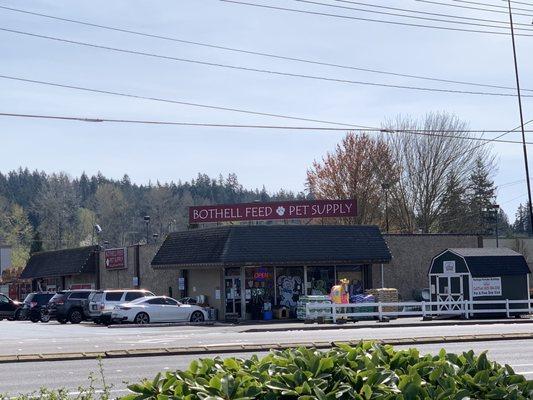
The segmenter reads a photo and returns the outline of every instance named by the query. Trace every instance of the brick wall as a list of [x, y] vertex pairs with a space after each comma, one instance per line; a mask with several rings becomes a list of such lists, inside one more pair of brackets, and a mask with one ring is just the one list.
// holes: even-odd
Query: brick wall
[[[413, 290], [427, 288], [429, 287], [427, 274], [432, 258], [447, 248], [481, 247], [477, 235], [450, 235], [414, 234], [410, 235], [392, 234], [385, 234], [384, 236], [392, 255], [392, 262], [384, 265], [384, 287], [398, 289], [401, 299], [408, 300], [413, 298]], [[372, 281], [374, 289], [382, 286], [380, 265], [374, 265], [372, 269]]]

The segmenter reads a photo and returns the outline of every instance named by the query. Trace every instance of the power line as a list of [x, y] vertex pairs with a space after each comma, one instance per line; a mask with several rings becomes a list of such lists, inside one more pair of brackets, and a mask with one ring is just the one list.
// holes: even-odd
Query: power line
[[[522, 2], [518, 1], [511, 1], [511, 3], [516, 4], [526, 5], [532, 7], [533, 7], [533, 4], [529, 3]], [[506, 0], [501, 0], [504, 1]]]
[[[465, 9], [476, 10], [480, 11], [496, 13], [501, 14], [506, 14], [507, 16], [507, 12], [498, 10], [495, 10], [477, 7], [467, 6], [463, 5], [455, 4], [444, 3], [440, 1], [424, 0], [414, 0], [423, 3], [433, 4], [435, 5]], [[529, 14], [517, 13], [515, 11], [514, 15], [520, 16], [533, 17], [533, 13]]]
[[[447, 89], [391, 84], [337, 78], [322, 76], [263, 69], [234, 65], [210, 62], [192, 59], [175, 57], [114, 47], [99, 45], [91, 43], [75, 41], [67, 39], [37, 34], [4, 28], [0, 28], [0, 31], [55, 41], [71, 44], [117, 52], [181, 62], [235, 70], [259, 73], [272, 75], [315, 80], [346, 84], [380, 87], [399, 89], [413, 90], [425, 92], [432, 92], [489, 96], [512, 97], [516, 97], [516, 94], [508, 93], [473, 91], [454, 89]], [[533, 95], [524, 95], [524, 97], [533, 97]]]
[[[449, 20], [451, 19], [445, 19], [430, 17], [426, 17], [409, 15], [389, 12], [381, 11], [367, 10], [359, 8], [324, 3], [316, 1], [308, 0], [293, 0], [293, 1], [301, 3], [309, 4], [342, 9], [349, 10], [371, 13], [375, 14], [382, 15], [421, 20], [436, 22], [442, 22], [450, 24], [455, 24], [467, 26], [472, 26], [493, 28], [500, 29], [508, 29], [508, 26], [500, 26], [488, 24], [468, 22]], [[531, 29], [521, 28], [516, 28], [526, 31], [532, 31]]]
[[[342, 132], [346, 132], [347, 128], [338, 128], [307, 126], [266, 125], [236, 124], [201, 123], [170, 121], [119, 119], [92, 117], [62, 116], [53, 115], [11, 113], [0, 112], [0, 116], [5, 117], [10, 117], [36, 119], [46, 119], [68, 121], [96, 123], [146, 124], [147, 125], [166, 125], [196, 127], [231, 128], [254, 129], [291, 130], [305, 131], [303, 130]], [[456, 133], [458, 132], [446, 131], [438, 132], [426, 130], [382, 129], [375, 128], [373, 129], [363, 128], [356, 131], [371, 133], [380, 133], [409, 134], [433, 137], [452, 138], [462, 140], [469, 140], [485, 142], [497, 142], [504, 143], [521, 144], [521, 141], [503, 140], [497, 140], [479, 137], [451, 135], [445, 133]], [[472, 133], [478, 131], [466, 131], [462, 133]], [[528, 143], [533, 145], [533, 142]]]
[[[472, 21], [487, 22], [502, 24], [509, 27], [509, 23], [505, 21], [493, 20], [484, 18], [480, 18], [461, 16], [453, 14], [449, 14], [437, 13], [425, 11], [409, 9], [394, 7], [379, 5], [372, 4], [347, 0], [331, 0], [333, 1], [350, 4], [354, 4], [363, 6], [376, 8], [381, 9], [385, 9], [397, 11], [408, 12], [417, 14], [443, 17], [459, 19]], [[518, 23], [515, 25], [519, 25], [531, 27], [531, 24]]]
[[[2, 6], [0, 6], [1, 9], [43, 17], [102, 29], [163, 40], [215, 49], [278, 59], [344, 69], [394, 76], [455, 84], [514, 90], [514, 87], [473, 82], [455, 80], [408, 74], [373, 69], [339, 64], [306, 59], [256, 51], [216, 45], [208, 43], [186, 40], [178, 38], [135, 31], [77, 20], [68, 19], [55, 16]], [[523, 89], [532, 92], [532, 89]]]
[[287, 115], [263, 112], [227, 107], [209, 105], [178, 100], [169, 99], [145, 96], [127, 93], [111, 91], [57, 83], [23, 78], [5, 75], [0, 75], [0, 78], [16, 81], [38, 84], [47, 86], [63, 88], [95, 93], [138, 99], [174, 104], [210, 109], [248, 114], [253, 115], [295, 120], [309, 122], [313, 122], [334, 125], [342, 126], [350, 128], [369, 128], [373, 129], [375, 128], [361, 125], [306, 118]]
[[[411, 27], [435, 29], [439, 30], [461, 32], [477, 33], [499, 35], [503, 35], [508, 36], [509, 34], [505, 32], [501, 32], [482, 30], [448, 27], [432, 25], [421, 24], [375, 19], [327, 13], [283, 7], [261, 4], [249, 3], [245, 1], [229, 0], [219, 0], [224, 2], [255, 7], [281, 11], [285, 11], [303, 14], [322, 16], [330, 17], [360, 21], [382, 23], [392, 25], [407, 26]], [[522, 36], [533, 36], [532, 34], [516, 34]]]
[[[477, 2], [462, 0], [453, 0], [453, 1], [461, 3], [477, 5], [486, 6], [497, 8], [501, 8], [506, 9], [508, 8], [506, 6], [490, 4], [491, 3]], [[529, 12], [533, 11], [533, 10], [520, 8], [513, 8], [513, 10], [524, 11], [529, 11]]]

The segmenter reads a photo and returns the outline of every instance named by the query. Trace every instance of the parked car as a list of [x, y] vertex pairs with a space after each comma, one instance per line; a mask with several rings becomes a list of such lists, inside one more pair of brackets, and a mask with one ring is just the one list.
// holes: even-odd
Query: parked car
[[46, 312], [48, 312], [50, 319], [54, 319], [63, 324], [70, 322], [73, 324], [77, 324], [89, 318], [85, 311], [89, 295], [95, 291], [91, 290], [68, 290], [66, 291], [58, 291], [50, 300], [46, 308]]
[[42, 322], [49, 322], [49, 314], [46, 310], [49, 300], [53, 297], [55, 293], [47, 292], [34, 292], [27, 295], [23, 303], [22, 309], [20, 315], [20, 319], [28, 319], [33, 322], [36, 323], [42, 320]]
[[0, 293], [0, 321], [4, 319], [15, 320], [19, 319], [22, 307], [22, 303], [18, 301], [13, 300], [6, 296]]
[[143, 298], [127, 303], [116, 305], [112, 313], [112, 320], [119, 322], [128, 322], [138, 324], [147, 324], [153, 322], [202, 322], [208, 319], [208, 312], [202, 308], [196, 305], [181, 303], [169, 297], [163, 296], [151, 297]]
[[89, 297], [86, 310], [86, 314], [96, 323], [110, 324], [112, 322], [111, 315], [116, 305], [133, 301], [140, 298], [156, 296], [151, 292], [146, 290], [134, 289], [124, 289], [122, 290], [101, 290], [95, 292]]

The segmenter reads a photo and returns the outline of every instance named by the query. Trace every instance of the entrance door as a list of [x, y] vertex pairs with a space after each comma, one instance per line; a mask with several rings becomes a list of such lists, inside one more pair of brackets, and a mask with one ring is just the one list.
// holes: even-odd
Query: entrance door
[[438, 305], [438, 311], [463, 311], [464, 307], [462, 303], [464, 299], [463, 288], [463, 275], [452, 275], [448, 276], [437, 276], [437, 303], [444, 303]]
[[225, 277], [225, 299], [226, 305], [225, 307], [226, 315], [235, 315], [240, 318], [241, 316], [241, 277]]

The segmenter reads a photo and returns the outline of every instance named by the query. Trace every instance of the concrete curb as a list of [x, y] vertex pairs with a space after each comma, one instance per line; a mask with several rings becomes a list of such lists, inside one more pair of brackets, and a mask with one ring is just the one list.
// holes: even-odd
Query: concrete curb
[[348, 329], [357, 329], [392, 328], [421, 327], [461, 325], [459, 326], [480, 325], [503, 324], [533, 324], [533, 319], [519, 319], [509, 320], [451, 320], [431, 322], [423, 321], [412, 323], [377, 323], [370, 325], [358, 325], [358, 322], [349, 322], [335, 325], [329, 324], [318, 324], [308, 325], [308, 324], [296, 327], [278, 327], [274, 326], [270, 327], [254, 328], [246, 329], [240, 332], [247, 333], [260, 333], [284, 331], [302, 331], [325, 330]]
[[[327, 349], [341, 344], [356, 345], [362, 340], [354, 340], [342, 342], [329, 342], [325, 341], [313, 342], [276, 343], [260, 344], [224, 345], [209, 345], [184, 348], [157, 348], [114, 350], [99, 352], [62, 353], [46, 354], [0, 355], [0, 364], [24, 362], [45, 362], [83, 360], [114, 358], [126, 358], [185, 355], [205, 355], [254, 352], [267, 352], [271, 350], [282, 350], [297, 347], [305, 347], [321, 349]], [[397, 346], [402, 345], [412, 345], [469, 342], [479, 342], [509, 340], [526, 340], [533, 339], [533, 333], [512, 333], [510, 334], [492, 334], [449, 336], [445, 337], [439, 336], [411, 338], [383, 339], [379, 340], [367, 339], [380, 344]]]

